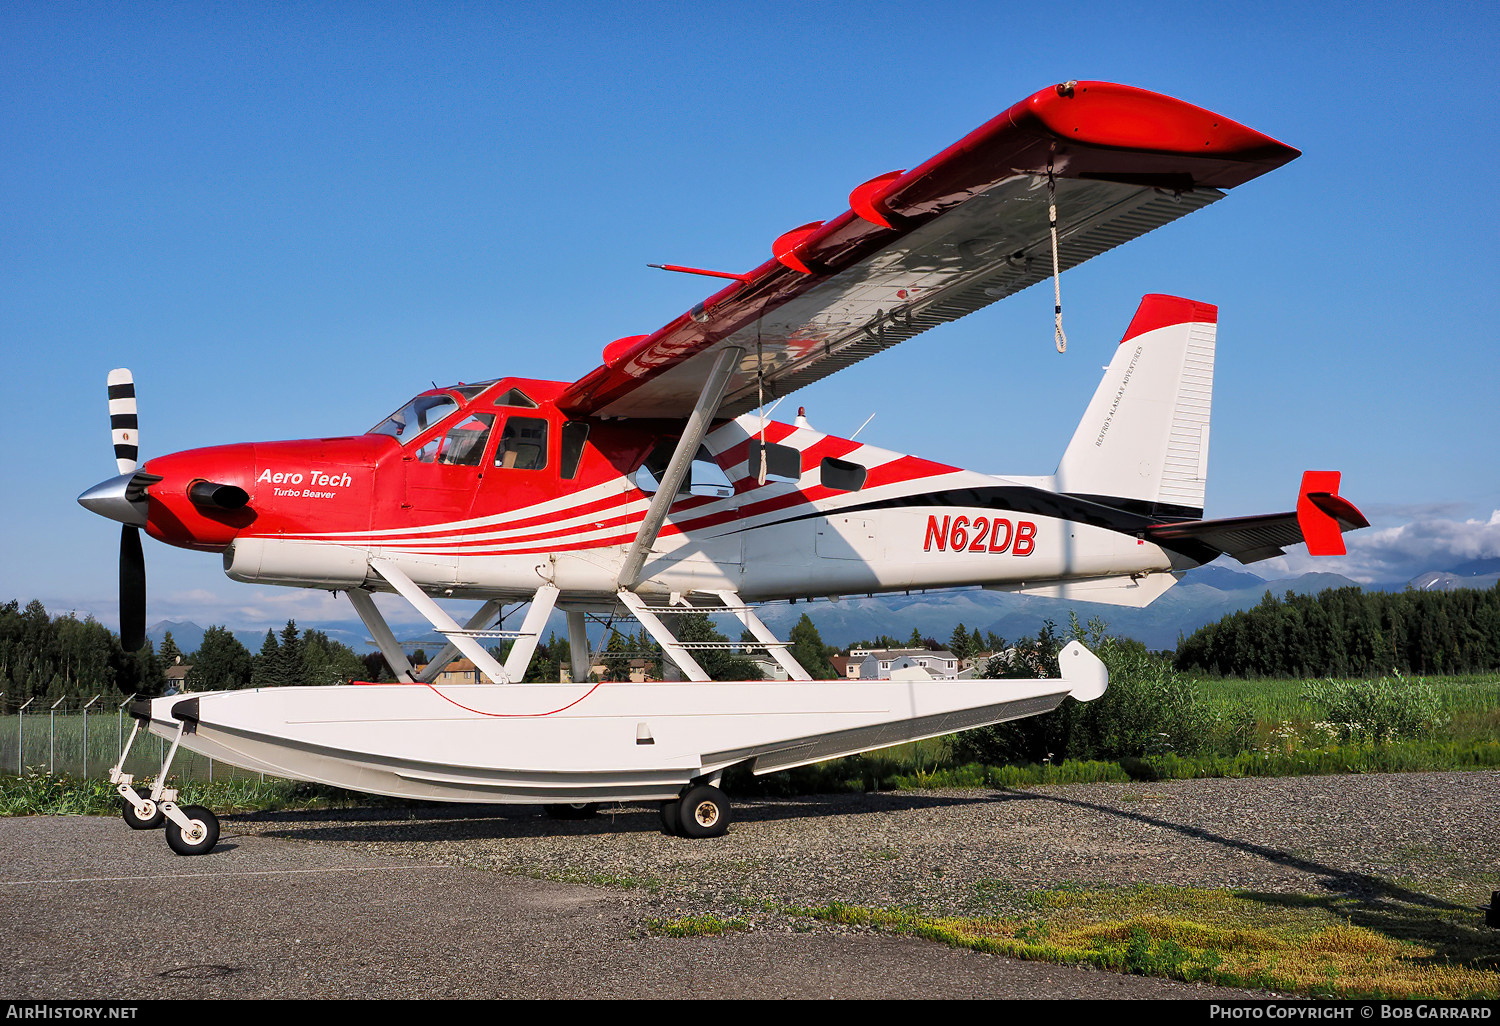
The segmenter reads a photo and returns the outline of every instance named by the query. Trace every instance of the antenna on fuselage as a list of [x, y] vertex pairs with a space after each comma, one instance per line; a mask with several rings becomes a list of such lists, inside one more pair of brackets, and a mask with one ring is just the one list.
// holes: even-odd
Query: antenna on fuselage
[[858, 435], [875, 417], [876, 413], [872, 412], [872, 414], [858, 427], [854, 433], [849, 436], [849, 440], [854, 440]]

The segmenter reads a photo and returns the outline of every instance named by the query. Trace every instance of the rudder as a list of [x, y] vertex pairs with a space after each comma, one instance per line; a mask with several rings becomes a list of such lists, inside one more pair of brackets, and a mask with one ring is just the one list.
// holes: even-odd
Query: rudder
[[1218, 309], [1213, 305], [1165, 295], [1144, 296], [1057, 469], [1056, 490], [1151, 514], [1201, 518], [1204, 503]]

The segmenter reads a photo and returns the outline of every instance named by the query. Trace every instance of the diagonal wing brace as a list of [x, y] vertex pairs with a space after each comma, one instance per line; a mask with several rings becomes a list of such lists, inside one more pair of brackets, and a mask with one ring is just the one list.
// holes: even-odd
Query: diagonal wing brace
[[647, 557], [662, 527], [669, 510], [687, 476], [694, 458], [718, 410], [732, 375], [745, 351], [738, 347], [726, 347], [719, 355], [705, 383], [672, 456], [664, 476], [625, 559], [617, 584], [621, 590], [632, 590], [637, 586]]
[[[490, 679], [498, 683], [511, 683], [520, 680], [525, 674], [539, 637], [558, 595], [558, 588], [545, 582], [536, 593], [519, 632], [486, 632], [462, 628], [392, 561], [373, 557], [369, 561], [370, 567], [388, 583]], [[478, 634], [502, 634], [514, 638], [515, 642], [504, 666], [478, 641]]]

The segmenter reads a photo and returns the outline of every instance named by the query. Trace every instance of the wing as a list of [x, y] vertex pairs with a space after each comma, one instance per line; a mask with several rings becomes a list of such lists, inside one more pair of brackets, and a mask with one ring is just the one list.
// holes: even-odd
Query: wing
[[831, 220], [797, 228], [774, 241], [771, 258], [651, 335], [622, 339], [605, 348], [602, 365], [567, 388], [558, 404], [570, 414], [622, 417], [685, 417], [691, 410], [720, 351], [728, 345], [744, 348], [718, 413], [732, 417], [757, 407], [761, 386], [767, 398], [783, 395], [915, 335], [992, 303], [1051, 275], [1047, 171], [1055, 169], [1061, 267], [1068, 268], [1223, 197], [1224, 191], [1293, 160], [1300, 152], [1221, 116], [1172, 98], [1122, 85], [1079, 81], [1039, 91], [916, 168], [877, 177], [852, 191], [849, 209]]

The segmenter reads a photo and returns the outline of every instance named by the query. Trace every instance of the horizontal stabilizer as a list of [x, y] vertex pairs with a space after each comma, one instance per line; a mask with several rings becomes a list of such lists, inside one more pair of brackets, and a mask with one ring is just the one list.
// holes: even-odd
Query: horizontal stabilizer
[[[1181, 548], [1181, 542], [1193, 542], [1230, 555], [1240, 562], [1246, 564], [1282, 555], [1286, 547], [1301, 543], [1304, 539], [1295, 513], [1288, 513], [1194, 521], [1157, 526], [1144, 530], [1145, 539], [1169, 548]], [[1192, 554], [1204, 563], [1216, 557], [1214, 553]]]
[[1343, 555], [1347, 551], [1341, 535], [1345, 532], [1369, 526], [1369, 522], [1357, 508], [1337, 494], [1340, 476], [1336, 471], [1309, 471], [1304, 474], [1296, 512], [1156, 525], [1143, 531], [1146, 539], [1169, 548], [1184, 550], [1184, 543], [1201, 550], [1189, 553], [1204, 563], [1213, 558], [1203, 547], [1227, 554], [1244, 564], [1282, 555], [1288, 546], [1306, 542], [1311, 555]]

